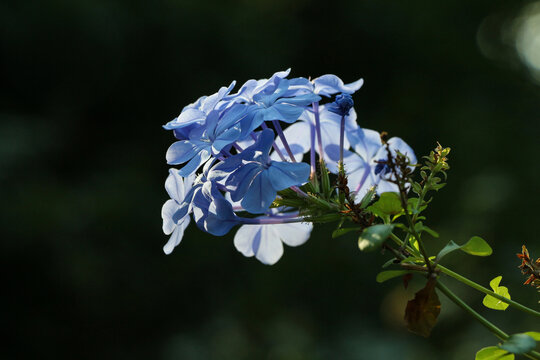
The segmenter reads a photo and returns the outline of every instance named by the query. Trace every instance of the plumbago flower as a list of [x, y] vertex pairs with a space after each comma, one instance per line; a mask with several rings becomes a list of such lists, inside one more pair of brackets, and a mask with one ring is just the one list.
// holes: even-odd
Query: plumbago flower
[[[503, 342], [497, 346], [487, 347], [477, 352], [477, 359], [498, 358], [513, 358], [513, 353], [540, 360], [540, 354], [534, 351], [540, 332], [528, 332], [509, 336], [467, 305], [440, 281], [441, 275], [448, 275], [486, 294], [483, 305], [496, 310], [503, 310], [510, 306], [540, 318], [539, 312], [511, 300], [506, 287], [500, 285], [500, 275], [491, 281], [491, 291], [440, 265], [441, 258], [456, 250], [477, 256], [488, 256], [493, 251], [482, 238], [474, 237], [462, 246], [451, 241], [434, 256], [427, 253], [423, 242], [427, 236], [438, 237], [437, 233], [424, 224], [426, 218], [422, 213], [431, 201], [425, 194], [442, 189], [449, 167], [447, 159], [450, 149], [439, 146], [429, 154], [420, 169], [421, 182], [413, 181], [412, 173], [418, 165], [413, 150], [399, 136], [386, 140], [386, 135], [359, 126], [352, 96], [364, 84], [362, 79], [346, 84], [335, 75], [327, 74], [311, 80], [306, 78], [288, 78], [290, 70], [274, 73], [269, 79], [249, 80], [233, 93], [235, 82], [184, 107], [179, 116], [163, 126], [173, 132], [176, 140], [166, 152], [167, 163], [180, 166], [170, 170], [164, 186], [170, 198], [162, 207], [163, 232], [171, 237], [162, 249], [168, 255], [181, 243], [185, 230], [192, 220], [199, 229], [216, 236], [223, 236], [238, 227], [233, 243], [236, 249], [246, 257], [254, 257], [267, 266], [274, 264], [283, 256], [284, 244], [292, 247], [304, 244], [309, 238], [315, 223], [337, 223], [333, 238], [348, 234], [358, 235], [358, 248], [364, 252], [382, 247], [393, 256], [383, 267], [394, 266], [397, 270], [383, 271], [376, 276], [379, 283], [404, 274], [405, 284], [413, 274], [423, 274], [428, 283], [406, 305], [405, 318], [409, 331], [428, 337], [442, 308], [435, 288], [477, 319]], [[538, 272], [534, 265], [527, 269], [530, 284]], [[525, 269], [526, 260], [519, 268]]]
[[[373, 143], [376, 132], [366, 131], [367, 137], [357, 123], [352, 96], [363, 84], [362, 79], [346, 84], [337, 76], [328, 74], [311, 80], [304, 78], [288, 78], [291, 69], [273, 74], [269, 79], [249, 80], [233, 93], [235, 82], [212, 95], [202, 97], [184, 108], [179, 116], [165, 125], [165, 129], [174, 131], [177, 141], [170, 146], [165, 157], [170, 165], [180, 165], [179, 169], [171, 169], [165, 185], [170, 198], [162, 208], [163, 231], [171, 236], [163, 250], [168, 254], [179, 244], [191, 217], [201, 230], [217, 236], [225, 235], [234, 227], [239, 226], [234, 242], [237, 250], [246, 256], [254, 256], [264, 264], [275, 264], [283, 254], [283, 245], [296, 246], [303, 244], [309, 238], [314, 222], [342, 219], [348, 206], [357, 206], [367, 189], [389, 182], [385, 170], [379, 170], [380, 161], [385, 159], [385, 149], [402, 152], [403, 148], [394, 146], [394, 139], [384, 144], [379, 136], [376, 150]], [[352, 186], [349, 192], [349, 205], [339, 200], [340, 194], [339, 185], [330, 185], [329, 174], [338, 175], [343, 165], [347, 170]]]

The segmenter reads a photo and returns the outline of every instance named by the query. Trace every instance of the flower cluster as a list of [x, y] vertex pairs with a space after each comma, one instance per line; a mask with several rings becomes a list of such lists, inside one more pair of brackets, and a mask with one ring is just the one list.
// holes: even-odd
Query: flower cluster
[[210, 96], [204, 96], [184, 108], [178, 117], [164, 125], [165, 129], [172, 130], [177, 141], [170, 146], [166, 154], [167, 164], [182, 166], [170, 169], [165, 185], [170, 198], [162, 208], [163, 230], [170, 238], [163, 250], [168, 254], [180, 243], [191, 218], [201, 230], [217, 236], [225, 235], [234, 227], [240, 225], [234, 239], [237, 250], [246, 256], [254, 256], [264, 264], [275, 264], [283, 254], [283, 243], [297, 247], [307, 241], [311, 233], [313, 216], [309, 216], [309, 207], [285, 205], [278, 200], [291, 193], [299, 200], [293, 204], [309, 204], [308, 198], [317, 199], [317, 173], [345, 171], [350, 191], [358, 201], [375, 186], [379, 193], [397, 190], [383, 166], [389, 152], [405, 154], [415, 163], [414, 151], [402, 140], [394, 137], [384, 143], [379, 132], [358, 127], [352, 96], [364, 83], [361, 79], [347, 85], [335, 75], [324, 75], [312, 80], [305, 78], [288, 78], [290, 70], [275, 73], [269, 79], [249, 80], [234, 94], [235, 81]]

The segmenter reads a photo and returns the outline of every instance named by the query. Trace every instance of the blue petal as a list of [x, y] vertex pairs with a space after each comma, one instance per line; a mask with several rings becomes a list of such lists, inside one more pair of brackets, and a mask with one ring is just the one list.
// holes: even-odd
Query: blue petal
[[248, 163], [237, 170], [230, 175], [227, 179], [226, 184], [227, 188], [230, 192], [233, 201], [238, 201], [242, 199], [252, 184], [253, 180], [257, 177], [262, 170], [262, 167], [257, 163]]
[[[253, 180], [241, 203], [242, 207], [247, 211], [254, 214], [263, 213], [267, 210], [275, 199], [277, 194], [272, 185], [266, 171], [264, 171], [257, 175]], [[309, 173], [309, 165], [308, 167], [308, 175]]]
[[188, 140], [181, 140], [183, 141], [178, 141], [172, 144], [167, 151], [166, 155], [166, 159], [168, 164], [181, 164], [189, 160], [195, 156], [199, 150], [198, 146], [192, 142]]
[[208, 180], [217, 182], [227, 178], [230, 174], [240, 167], [243, 163], [241, 157], [237, 156], [232, 157], [228, 158], [212, 167], [208, 173]]
[[298, 163], [276, 162], [273, 161], [267, 171], [270, 180], [273, 188], [278, 191], [288, 188], [294, 185], [300, 185], [308, 180], [310, 173], [310, 166], [305, 163]]
[[281, 98], [275, 102], [281, 103], [285, 103], [292, 104], [299, 106], [306, 106], [311, 104], [312, 103], [317, 102], [321, 100], [321, 97], [315, 94], [311, 93], [307, 94], [299, 95], [292, 97], [287, 97]]
[[303, 112], [305, 108], [285, 103], [275, 103], [271, 108], [265, 109], [264, 114], [264, 121], [276, 120], [280, 120], [287, 123], [292, 123], [298, 120], [298, 119]]
[[184, 199], [185, 193], [184, 181], [182, 177], [178, 174], [178, 170], [170, 168], [169, 171], [169, 175], [165, 182], [165, 188], [171, 199], [172, 199], [179, 203]]
[[328, 74], [317, 78], [313, 80], [314, 86], [315, 86], [314, 93], [329, 97], [331, 95], [340, 92], [344, 93], [351, 94], [358, 90], [363, 84], [363, 79], [360, 79], [352, 83], [345, 85], [342, 80], [338, 77], [332, 74]]
[[194, 193], [192, 200], [193, 217], [197, 225], [200, 229], [204, 230], [204, 221], [208, 215], [208, 211], [211, 201], [208, 197], [204, 195], [203, 187], [207, 187], [212, 186], [212, 183], [208, 182], [198, 188]]
[[225, 130], [217, 136], [214, 140], [212, 144], [212, 149], [215, 154], [219, 153], [225, 146], [232, 144], [235, 141], [240, 137], [241, 131], [239, 127], [234, 127]]
[[248, 110], [248, 106], [241, 104], [237, 104], [228, 109], [223, 113], [221, 118], [217, 126], [216, 130], [216, 134], [221, 133], [229, 128], [234, 126], [246, 115]]
[[200, 110], [193, 108], [186, 108], [177, 118], [163, 126], [165, 129], [170, 130], [183, 127], [188, 126], [195, 123], [204, 121], [206, 117], [206, 113]]
[[[187, 127], [179, 128], [173, 130], [174, 136], [179, 140], [186, 140], [189, 138], [189, 134], [190, 132], [193, 128], [190, 126]], [[191, 125], [194, 127], [198, 125], [196, 124]]]
[[235, 214], [229, 201], [227, 201], [213, 183], [210, 189], [210, 197], [212, 200], [208, 209], [208, 215], [204, 222], [204, 229], [208, 232], [214, 235], [219, 236], [225, 235], [231, 228], [238, 224], [240, 220]]
[[180, 222], [180, 220], [186, 216], [191, 211], [192, 207], [193, 199], [194, 197], [200, 190], [201, 185], [196, 185], [190, 189], [183, 200], [178, 209], [174, 214], [172, 219], [176, 224]]
[[219, 101], [221, 101], [224, 97], [230, 93], [230, 92], [234, 87], [237, 81], [233, 81], [229, 86], [230, 87], [221, 87], [218, 92], [208, 97], [202, 102], [201, 106], [201, 110], [205, 112], [206, 113], [208, 113], [215, 108]]
[[257, 105], [253, 105], [248, 111], [247, 115], [242, 118], [240, 124], [242, 131], [242, 137], [248, 137], [252, 131], [259, 127], [264, 121], [264, 112]]
[[188, 176], [192, 174], [198, 169], [200, 165], [206, 162], [211, 156], [210, 150], [202, 149], [183, 167], [179, 170], [179, 174], [182, 176]]
[[257, 142], [253, 145], [252, 146], [258, 150], [266, 154], [268, 154], [271, 148], [274, 141], [274, 135], [275, 137], [273, 130], [269, 129], [264, 129], [261, 133], [257, 140]]
[[355, 152], [359, 154], [366, 161], [371, 161], [372, 158], [376, 157], [377, 151], [386, 151], [383, 145], [381, 140], [380, 135], [377, 131], [366, 129], [358, 128], [357, 131], [348, 132], [348, 136], [352, 146]]
[[[214, 111], [210, 111], [206, 119], [204, 129], [207, 135], [211, 137], [214, 133], [214, 132], [219, 120], [220, 112], [217, 110], [212, 110]], [[191, 139], [191, 135], [190, 133], [190, 137]]]

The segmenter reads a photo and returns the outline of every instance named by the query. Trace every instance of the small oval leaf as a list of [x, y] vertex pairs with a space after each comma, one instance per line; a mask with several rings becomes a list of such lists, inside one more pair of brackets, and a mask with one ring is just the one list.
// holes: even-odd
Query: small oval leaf
[[402, 209], [400, 198], [398, 194], [393, 192], [385, 192], [380, 195], [380, 197], [372, 206], [378, 209], [382, 213], [388, 215], [394, 215], [400, 213]]
[[467, 243], [461, 246], [461, 250], [471, 255], [478, 256], [488, 256], [492, 254], [492, 249], [487, 242], [480, 237], [474, 235]]
[[[487, 307], [491, 309], [498, 310], [505, 310], [510, 305], [490, 295], [486, 295], [483, 300], [483, 304]], [[503, 286], [499, 286], [503, 276], [498, 276], [490, 281], [490, 286], [496, 294], [500, 295], [506, 298], [511, 299], [508, 288]]]
[[514, 334], [510, 336], [507, 340], [502, 343], [504, 344], [499, 345], [500, 348], [512, 353], [517, 354], [523, 354], [532, 350], [536, 347], [536, 342], [532, 337], [525, 334], [519, 333], [521, 334]]
[[495, 346], [490, 346], [492, 347], [487, 347], [480, 350], [476, 354], [475, 360], [514, 360], [515, 356]]
[[410, 272], [406, 270], [390, 270], [388, 271], [383, 271], [379, 273], [376, 277], [376, 281], [379, 283], [382, 283], [393, 278], [401, 276], [406, 274]]
[[531, 331], [529, 332], [525, 332], [524, 334], [529, 336], [535, 340], [536, 341], [540, 341], [540, 332]]
[[448, 244], [442, 249], [441, 249], [436, 258], [436, 262], [437, 262], [443, 257], [449, 253], [450, 253], [461, 248], [462, 247], [451, 240], [450, 240]]
[[358, 240], [358, 245], [361, 251], [372, 251], [376, 249], [381, 246], [384, 241], [389, 237], [392, 231], [393, 227], [392, 225], [381, 224], [379, 225], [375, 225], [367, 228], [363, 231]]

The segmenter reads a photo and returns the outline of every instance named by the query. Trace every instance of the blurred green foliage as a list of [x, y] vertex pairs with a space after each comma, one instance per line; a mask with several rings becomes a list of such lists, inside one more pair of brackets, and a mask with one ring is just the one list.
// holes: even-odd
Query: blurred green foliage
[[[422, 156], [439, 142], [452, 148], [448, 186], [439, 192], [427, 213], [429, 226], [441, 235], [426, 246], [432, 250], [440, 248], [451, 239], [461, 244], [472, 235], [481, 235], [495, 250], [490, 259], [453, 257], [453, 268], [486, 285], [493, 276], [502, 274], [514, 298], [533, 308], [538, 301], [535, 289], [523, 287], [516, 256], [524, 242], [533, 256], [540, 256], [536, 226], [539, 165], [536, 159], [539, 129], [540, 89], [500, 32], [529, 2], [495, 0], [437, 2], [415, 1], [362, 1], [320, 2], [272, 0], [238, 1], [6, 1], [0, 2], [0, 178], [1, 190], [0, 217], [4, 279], [2, 306], [8, 346], [3, 348], [4, 358], [109, 359], [330, 359], [437, 358], [441, 360], [471, 358], [480, 347], [493, 345], [495, 339], [451, 304], [444, 302], [439, 323], [427, 341], [405, 331], [402, 318], [405, 305], [421, 285], [413, 281], [406, 292], [396, 281], [377, 285], [375, 278], [386, 258], [377, 253], [362, 254], [352, 238], [331, 239], [331, 229], [320, 226], [305, 246], [288, 248], [278, 264], [269, 268], [235, 251], [231, 236], [214, 239], [192, 227], [172, 256], [161, 253], [166, 238], [161, 232], [160, 207], [167, 197], [162, 185], [168, 173], [164, 155], [173, 137], [160, 127], [201, 94], [211, 94], [231, 81], [265, 77], [291, 66], [295, 77], [335, 73], [347, 82], [363, 77], [367, 83], [355, 96], [359, 124], [404, 138]], [[533, 319], [501, 314], [481, 307], [482, 295], [449, 282], [475, 308], [511, 333], [533, 330]]]

